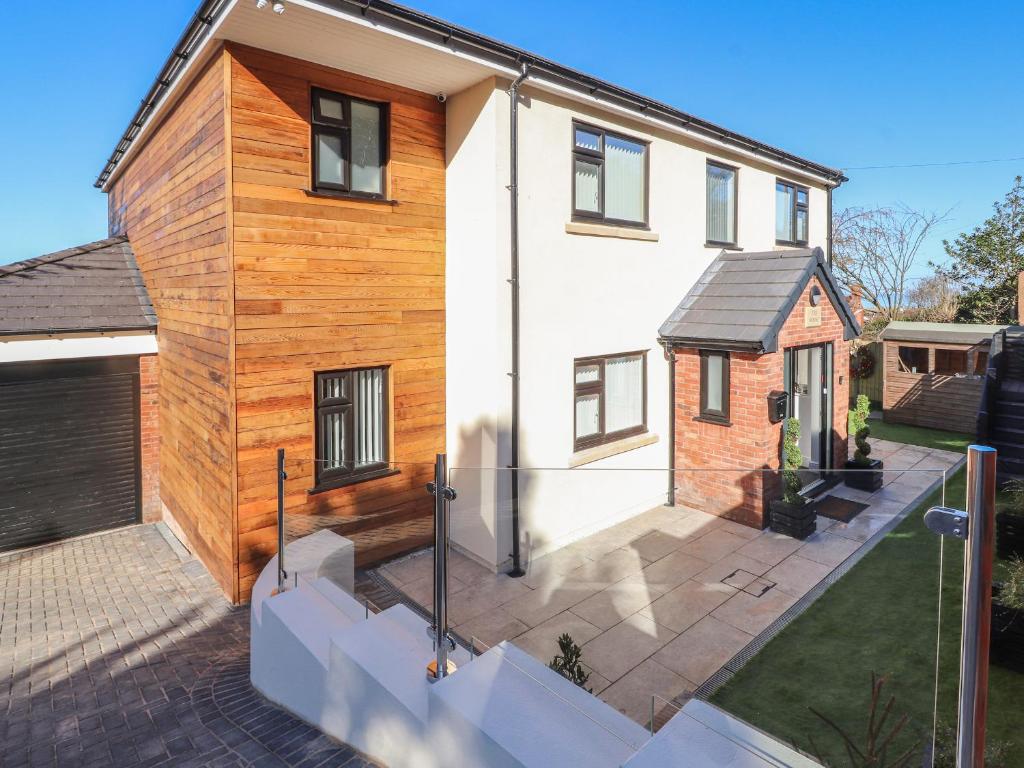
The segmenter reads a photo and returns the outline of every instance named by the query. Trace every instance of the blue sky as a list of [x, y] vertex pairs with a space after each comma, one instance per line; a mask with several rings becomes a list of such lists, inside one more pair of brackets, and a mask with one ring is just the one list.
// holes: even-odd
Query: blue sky
[[[1024, 157], [1024, 101], [1020, 97], [1020, 30], [1024, 21], [1024, 5], [1010, 2], [863, 2], [711, 3], [662, 0], [636, 5], [601, 0], [519, 0], [515, 3], [485, 3], [462, 0], [416, 0], [418, 8], [633, 89], [776, 146], [826, 164], [845, 167]], [[0, 188], [0, 264], [101, 238], [106, 234], [106, 200], [91, 184], [194, 9], [198, 0], [96, 1], [8, 4], [0, 31], [0, 89], [6, 106], [0, 124], [3, 170]], [[1024, 173], [1024, 161], [911, 169], [849, 170], [851, 181], [836, 193], [836, 206], [904, 203], [915, 208], [952, 213], [926, 246], [917, 274], [927, 274], [927, 258], [942, 258], [941, 240], [980, 223], [1009, 188], [1014, 175]]]

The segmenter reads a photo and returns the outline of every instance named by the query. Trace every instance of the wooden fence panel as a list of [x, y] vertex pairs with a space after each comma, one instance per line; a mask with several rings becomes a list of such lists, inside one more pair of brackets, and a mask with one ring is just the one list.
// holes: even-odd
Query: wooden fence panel
[[[850, 396], [851, 404], [855, 403], [858, 396], [863, 393], [874, 403], [881, 403], [883, 399], [883, 381], [884, 363], [881, 342], [872, 342], [865, 345], [874, 359], [875, 364], [870, 376], [866, 378], [856, 378], [850, 373]], [[851, 363], [853, 358], [851, 355]]]

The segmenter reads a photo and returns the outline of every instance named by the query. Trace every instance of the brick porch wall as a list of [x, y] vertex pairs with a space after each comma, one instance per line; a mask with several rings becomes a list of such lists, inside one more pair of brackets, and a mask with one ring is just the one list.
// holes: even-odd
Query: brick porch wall
[[822, 306], [822, 324], [812, 328], [804, 328], [804, 307], [809, 306], [809, 294], [813, 286], [820, 285], [815, 278], [809, 285], [780, 332], [778, 352], [764, 355], [733, 352], [730, 359], [730, 425], [723, 425], [700, 421], [700, 357], [697, 349], [676, 349], [676, 396], [675, 409], [677, 502], [760, 529], [767, 523], [767, 501], [778, 494], [782, 424], [769, 423], [767, 398], [770, 392], [784, 389], [784, 348], [828, 342], [833, 342], [833, 418], [834, 466], [840, 469], [847, 459], [847, 435], [849, 342], [843, 340], [843, 325], [840, 316], [826, 299]]
[[159, 364], [157, 355], [144, 355], [139, 357], [140, 389], [141, 468], [142, 486], [142, 512], [143, 522], [158, 522], [162, 517], [159, 483], [160, 434], [159, 425], [159, 399], [158, 382]]

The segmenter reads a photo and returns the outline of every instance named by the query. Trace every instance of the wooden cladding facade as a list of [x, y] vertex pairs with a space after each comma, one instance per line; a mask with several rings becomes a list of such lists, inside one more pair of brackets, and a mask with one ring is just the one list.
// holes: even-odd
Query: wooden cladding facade
[[929, 373], [911, 373], [900, 366], [899, 351], [900, 346], [918, 348], [927, 351], [928, 371], [935, 371], [936, 349], [945, 349], [967, 353], [968, 371], [974, 371], [976, 357], [980, 352], [987, 355], [989, 344], [979, 345], [933, 344], [923, 342], [888, 340], [883, 342], [884, 379], [883, 386], [883, 416], [885, 421], [973, 434], [976, 428], [977, 414], [984, 382], [984, 377], [975, 375], [958, 376]]
[[238, 598], [237, 584], [234, 486], [235, 442], [232, 364], [234, 325], [227, 180], [227, 68], [224, 56], [215, 56], [194, 79], [175, 109], [158, 128], [152, 130], [144, 147], [109, 189], [110, 232], [128, 235], [159, 320], [159, 355], [160, 493], [168, 522], [208, 568], [227, 595]]
[[[111, 218], [122, 217], [158, 312], [163, 372], [186, 362], [173, 376], [206, 376], [203, 385], [173, 381], [161, 402], [173, 429], [188, 414], [209, 418], [207, 456], [197, 456], [197, 434], [182, 442], [181, 428], [163, 448], [173, 469], [161, 484], [165, 502], [188, 539], [233, 600], [246, 601], [257, 574], [276, 549], [276, 448], [287, 450], [286, 508], [289, 514], [327, 515], [360, 529], [431, 515], [431, 499], [424, 491], [435, 452], [444, 450], [444, 331], [445, 113], [435, 97], [229, 42], [112, 187]], [[389, 453], [398, 473], [332, 490], [311, 492], [314, 487], [314, 372], [382, 365], [389, 369]], [[313, 86], [390, 105], [386, 200], [370, 201], [311, 193], [310, 91]], [[164, 172], [140, 170], [165, 158], [183, 168], [183, 178], [217, 176], [217, 247], [192, 241], [214, 226], [179, 185], [164, 193], [145, 181]], [[207, 102], [221, 113], [216, 142], [195, 115]], [[208, 491], [221, 494], [215, 504], [204, 489], [184, 490], [195, 481], [196, 466], [217, 476]], [[175, 258], [152, 254], [152, 239], [173, 241]], [[183, 404], [174, 395], [200, 388], [200, 397]], [[199, 545], [205, 535], [217, 539], [217, 547]], [[175, 455], [180, 441], [189, 450]]]

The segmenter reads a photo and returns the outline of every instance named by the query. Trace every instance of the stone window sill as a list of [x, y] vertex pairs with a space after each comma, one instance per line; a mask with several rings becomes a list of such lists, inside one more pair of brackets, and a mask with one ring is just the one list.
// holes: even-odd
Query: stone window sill
[[603, 224], [586, 222], [569, 222], [564, 226], [567, 234], [585, 235], [655, 242], [659, 241], [660, 237], [658, 233], [647, 230]]
[[571, 455], [568, 464], [569, 468], [574, 468], [657, 443], [659, 439], [658, 434], [644, 433], [613, 442], [579, 451]]

